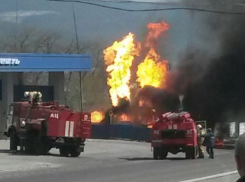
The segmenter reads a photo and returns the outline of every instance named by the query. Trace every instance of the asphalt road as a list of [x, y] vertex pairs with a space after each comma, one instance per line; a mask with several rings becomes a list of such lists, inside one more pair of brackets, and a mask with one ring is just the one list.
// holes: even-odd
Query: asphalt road
[[121, 182], [125, 181], [130, 182], [156, 182], [160, 181], [177, 182], [195, 182], [193, 181], [214, 182], [221, 181], [225, 182], [236, 181], [238, 177], [235, 167], [233, 154], [233, 150], [215, 150], [215, 159], [204, 159], [188, 160], [184, 159], [184, 154], [172, 155], [168, 155], [168, 159], [164, 160], [153, 160], [151, 148], [149, 143], [114, 140], [91, 140], [86, 141], [85, 150], [78, 158], [60, 157], [57, 149], [52, 149], [49, 156], [30, 156], [17, 154], [13, 155], [8, 152], [8, 141], [0, 141], [0, 182], [11, 182], [15, 181], [22, 182]]

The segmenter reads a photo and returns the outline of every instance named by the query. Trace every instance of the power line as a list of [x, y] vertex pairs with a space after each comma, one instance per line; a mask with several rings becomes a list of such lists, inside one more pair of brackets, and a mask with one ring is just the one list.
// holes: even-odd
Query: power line
[[195, 11], [211, 13], [220, 14], [240, 15], [245, 15], [245, 13], [241, 12], [231, 12], [219, 11], [211, 10], [196, 8], [181, 7], [173, 8], [163, 8], [145, 9], [129, 9], [116, 7], [99, 4], [90, 2], [87, 2], [75, 0], [48, 0], [46, 1], [59, 2], [73, 2], [90, 5], [105, 8], [110, 9], [123, 11], [130, 12], [143, 12], [160, 11], [164, 11], [181, 10], [186, 10]]
[[190, 3], [185, 2], [185, 3], [178, 2], [174, 2], [170, 1], [166, 2], [154, 1], [155, 2], [151, 1], [143, 1], [127, 0], [121, 0], [117, 1], [113, 0], [92, 0], [89, 2], [93, 1], [99, 3], [103, 2], [104, 3], [114, 3], [118, 4], [127, 3], [142, 4], [148, 4], [155, 5], [162, 4], [167, 5], [186, 4], [184, 5], [189, 4], [193, 4], [191, 5], [199, 4], [199, 5], [202, 4], [210, 5], [210, 3], [205, 3], [201, 2], [201, 4], [200, 2]]
[[[109, 3], [122, 4], [126, 3], [143, 4], [159, 5], [163, 4], [161, 5], [212, 5], [212, 3], [208, 2], [209, 1], [205, 2], [204, 1], [200, 2], [186, 2], [174, 1], [168, 0], [170, 1], [151, 1], [129, 0], [90, 0], [90, 2], [103, 3]], [[229, 5], [234, 4], [232, 5], [244, 6], [245, 4], [240, 3], [236, 2], [229, 2]], [[224, 4], [223, 2], [219, 4], [221, 4], [221, 5], [225, 5]], [[227, 4], [226, 2], [225, 4]]]

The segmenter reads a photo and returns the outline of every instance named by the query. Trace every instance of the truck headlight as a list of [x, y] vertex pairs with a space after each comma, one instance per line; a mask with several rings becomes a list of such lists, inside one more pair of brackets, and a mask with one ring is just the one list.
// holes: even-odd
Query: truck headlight
[[25, 121], [21, 121], [21, 122], [20, 126], [23, 127], [25, 127], [26, 123]]

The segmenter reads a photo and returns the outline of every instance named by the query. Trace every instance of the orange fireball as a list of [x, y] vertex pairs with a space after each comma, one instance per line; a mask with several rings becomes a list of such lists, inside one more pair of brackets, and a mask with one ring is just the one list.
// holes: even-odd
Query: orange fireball
[[129, 118], [131, 117], [126, 114], [122, 114], [120, 117], [120, 120], [123, 121], [130, 121], [131, 119]]
[[103, 120], [101, 119], [104, 119], [104, 113], [100, 111], [93, 111], [91, 114], [91, 122], [94, 123], [99, 123]]
[[146, 125], [148, 126], [146, 127], [151, 129], [153, 126], [151, 125]]

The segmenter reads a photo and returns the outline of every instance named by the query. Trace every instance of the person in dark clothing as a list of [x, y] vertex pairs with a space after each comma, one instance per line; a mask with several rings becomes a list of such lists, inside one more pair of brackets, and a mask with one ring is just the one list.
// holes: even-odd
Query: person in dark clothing
[[204, 137], [203, 146], [206, 146], [206, 150], [209, 155], [209, 158], [214, 159], [214, 153], [213, 149], [215, 145], [215, 142], [214, 135], [211, 128], [208, 128], [207, 133], [208, 134], [202, 135]]
[[243, 133], [243, 134], [239, 136], [235, 144], [235, 158], [238, 174], [239, 172], [240, 178], [236, 181], [239, 182], [245, 182], [245, 133]]

